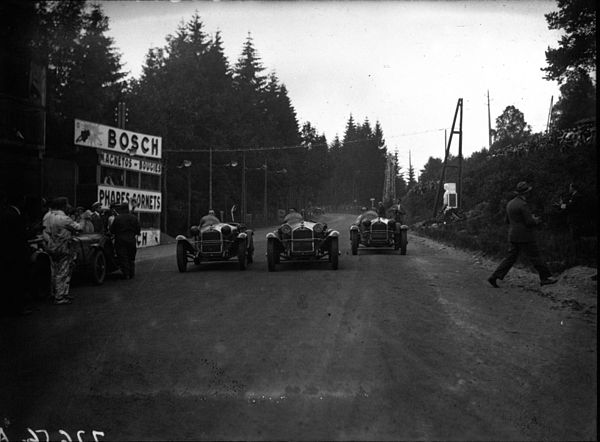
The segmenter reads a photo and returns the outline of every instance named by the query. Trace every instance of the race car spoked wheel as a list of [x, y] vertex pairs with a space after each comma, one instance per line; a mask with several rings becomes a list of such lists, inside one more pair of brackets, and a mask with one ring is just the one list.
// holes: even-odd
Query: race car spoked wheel
[[276, 247], [275, 242], [273, 239], [268, 239], [267, 242], [267, 257], [268, 271], [273, 272], [271, 271], [275, 271], [275, 267], [277, 259], [276, 255], [277, 255]]
[[247, 249], [246, 240], [240, 240], [238, 246], [238, 258], [239, 266], [240, 270], [245, 270], [247, 267]]
[[339, 255], [339, 249], [338, 238], [331, 238], [331, 240], [329, 252], [330, 257], [331, 267], [334, 271], [338, 269]]
[[400, 247], [400, 254], [402, 255], [406, 255], [407, 251], [407, 232], [408, 231], [404, 230], [402, 232], [401, 230]]
[[106, 258], [104, 252], [101, 250], [95, 250], [92, 255], [90, 261], [90, 275], [92, 280], [95, 284], [100, 285], [104, 282], [106, 275]]
[[359, 242], [358, 232], [353, 231], [352, 233], [351, 231], [351, 251], [352, 255], [357, 255], [358, 250]]
[[182, 243], [181, 241], [177, 243], [176, 253], [177, 257], [177, 264], [179, 272], [183, 272], [182, 273], [187, 271], [187, 251], [185, 250], [185, 246], [183, 242]]

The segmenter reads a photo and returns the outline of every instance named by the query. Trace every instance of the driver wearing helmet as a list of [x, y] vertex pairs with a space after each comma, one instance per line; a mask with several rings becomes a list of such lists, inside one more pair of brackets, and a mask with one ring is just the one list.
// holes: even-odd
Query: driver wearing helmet
[[209, 210], [208, 214], [204, 216], [200, 219], [199, 225], [201, 228], [207, 226], [218, 224], [220, 223], [220, 221], [216, 216], [214, 210], [210, 209], [212, 210]]
[[301, 214], [297, 212], [295, 208], [291, 208], [288, 213], [285, 217], [284, 219], [284, 223], [292, 223], [299, 222], [303, 220], [303, 218]]

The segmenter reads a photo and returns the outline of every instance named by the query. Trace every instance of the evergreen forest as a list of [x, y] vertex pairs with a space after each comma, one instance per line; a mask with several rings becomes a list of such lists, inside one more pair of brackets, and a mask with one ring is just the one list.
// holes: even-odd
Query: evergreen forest
[[[329, 141], [311, 121], [299, 122], [284, 80], [276, 75], [277, 66], [264, 66], [250, 33], [240, 50], [236, 61], [226, 58], [221, 33], [208, 34], [197, 12], [164, 39], [164, 46], [148, 49], [140, 78], [127, 78], [118, 49], [107, 35], [110, 24], [100, 5], [71, 0], [57, 2], [37, 1], [14, 6], [15, 2], [4, 2], [2, 15], [12, 17], [2, 32], [8, 55], [32, 59], [46, 68], [46, 148], [50, 154], [73, 158], [86, 153], [72, 146], [73, 118], [115, 126], [115, 109], [120, 101], [127, 105], [126, 129], [163, 137], [163, 230], [172, 235], [187, 231], [185, 214], [190, 200], [191, 220], [196, 220], [211, 208], [229, 214], [232, 207], [242, 209], [242, 190], [245, 182], [246, 210], [255, 224], [275, 222], [278, 209], [324, 207], [329, 211], [352, 211], [370, 203], [369, 198], [383, 199], [386, 163], [392, 161], [396, 192], [408, 212], [408, 222], [415, 225], [431, 225], [440, 215], [432, 213], [444, 160], [432, 157], [417, 176], [411, 164], [400, 164], [387, 148], [382, 124], [348, 116], [344, 134]], [[492, 146], [462, 159], [462, 182], [461, 219], [477, 221], [459, 223], [452, 234], [467, 246], [497, 253], [503, 245], [502, 210], [517, 182], [527, 180], [534, 186], [533, 206], [546, 216], [548, 235], [566, 231], [566, 221], [554, 212], [555, 203], [565, 196], [570, 182], [576, 182], [583, 190], [590, 210], [586, 227], [589, 236], [596, 236], [596, 98], [595, 1], [557, 0], [558, 12], [545, 15], [549, 28], [564, 31], [557, 47], [546, 50], [547, 66], [540, 66], [540, 77], [559, 83], [561, 94], [553, 108], [548, 131], [533, 134], [521, 110], [509, 105], [495, 120]], [[457, 181], [457, 167], [448, 167], [445, 181]], [[460, 158], [448, 157], [447, 165], [456, 166]]]

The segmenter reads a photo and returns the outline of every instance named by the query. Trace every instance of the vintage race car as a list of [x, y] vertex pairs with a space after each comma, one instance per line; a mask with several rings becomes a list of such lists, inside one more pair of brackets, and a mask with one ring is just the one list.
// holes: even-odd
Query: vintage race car
[[358, 249], [361, 244], [366, 247], [392, 247], [396, 250], [400, 249], [401, 255], [405, 255], [407, 248], [407, 236], [408, 226], [395, 221], [395, 220], [379, 216], [375, 211], [369, 210], [358, 217], [354, 224], [350, 228], [351, 251], [354, 256], [358, 253]]
[[75, 262], [74, 275], [82, 276], [98, 285], [102, 284], [108, 274], [118, 270], [118, 265], [116, 259], [113, 243], [111, 237], [105, 234], [99, 233], [82, 233], [73, 236], [72, 245], [77, 254]]
[[252, 230], [247, 229], [243, 223], [219, 223], [202, 227], [192, 226], [190, 230], [192, 235], [191, 241], [183, 235], [176, 236], [177, 244], [176, 249], [177, 265], [180, 272], [186, 272], [188, 263], [192, 262], [197, 265], [203, 262], [210, 262], [227, 261], [234, 257], [237, 258], [240, 270], [245, 270], [248, 263], [253, 263], [254, 247]]
[[287, 261], [296, 260], [319, 260], [326, 257], [331, 264], [331, 268], [335, 270], [338, 268], [339, 252], [339, 232], [329, 229], [326, 224], [300, 219], [285, 222], [275, 231], [267, 234], [267, 255], [268, 271], [274, 271], [276, 264], [280, 263], [282, 259]]
[[[81, 233], [73, 236], [71, 246], [76, 255], [74, 263], [73, 276], [85, 280], [89, 280], [98, 285], [103, 283], [108, 273], [118, 270], [112, 241], [109, 236], [99, 233]], [[44, 250], [43, 237], [40, 235], [28, 241], [31, 252], [30, 257], [30, 282], [34, 293], [42, 293], [45, 297], [49, 292], [49, 287], [51, 283], [51, 256]]]

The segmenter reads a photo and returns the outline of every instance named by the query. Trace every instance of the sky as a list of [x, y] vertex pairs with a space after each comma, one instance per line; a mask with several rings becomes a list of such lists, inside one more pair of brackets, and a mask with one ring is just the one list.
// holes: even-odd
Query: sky
[[[557, 82], [544, 80], [545, 49], [558, 46], [560, 32], [548, 29], [544, 14], [558, 9], [554, 1], [371, 1], [108, 1], [99, 1], [109, 20], [109, 34], [130, 76], [139, 79], [148, 49], [166, 46], [166, 38], [197, 11], [210, 38], [220, 31], [225, 52], [231, 66], [235, 64], [249, 35], [267, 73], [273, 72], [286, 87], [300, 125], [307, 121], [331, 143], [337, 134], [342, 139], [350, 114], [358, 124], [368, 119], [373, 128], [376, 121], [381, 124], [388, 152], [397, 152], [402, 171], [408, 171], [409, 158], [417, 176], [430, 157], [443, 158], [445, 143], [450, 134], [458, 99], [463, 98], [462, 145], [464, 158], [488, 146], [488, 90], [492, 130], [496, 119], [508, 105], [513, 105], [521, 111], [534, 132], [543, 132], [546, 128], [551, 99], [557, 102], [559, 91]], [[458, 155], [458, 137], [455, 133], [450, 149], [451, 154]]]

